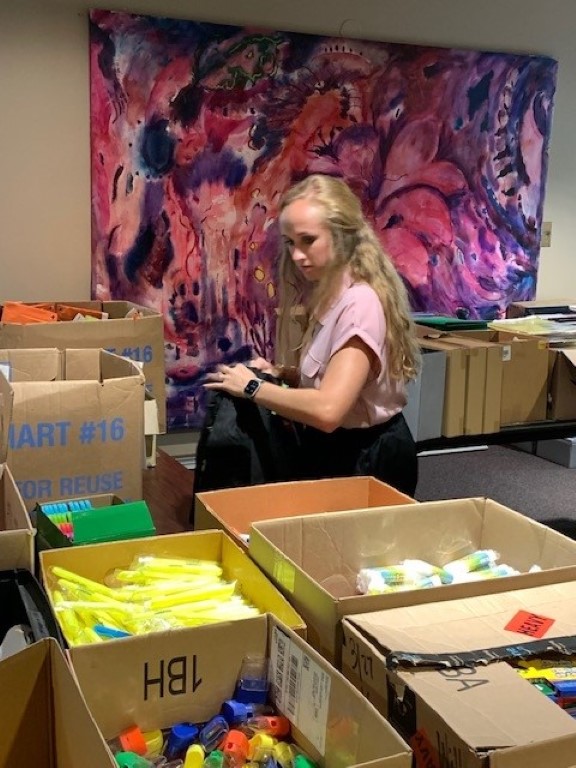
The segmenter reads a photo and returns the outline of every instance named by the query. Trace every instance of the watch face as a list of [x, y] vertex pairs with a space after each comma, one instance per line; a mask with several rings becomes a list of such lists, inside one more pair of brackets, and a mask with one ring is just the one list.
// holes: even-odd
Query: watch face
[[257, 379], [251, 379], [244, 388], [244, 392], [247, 397], [252, 398], [256, 393], [260, 387], [261, 381]]

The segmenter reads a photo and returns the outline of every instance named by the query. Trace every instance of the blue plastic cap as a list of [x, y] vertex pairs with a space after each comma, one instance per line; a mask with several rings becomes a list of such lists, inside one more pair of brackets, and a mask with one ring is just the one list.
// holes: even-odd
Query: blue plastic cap
[[189, 723], [181, 723], [172, 727], [168, 736], [165, 752], [165, 757], [172, 759], [185, 751], [197, 738], [199, 733], [199, 729], [196, 725]]
[[230, 699], [223, 703], [221, 709], [221, 714], [226, 720], [231, 727], [244, 722], [252, 715], [249, 712], [247, 705], [234, 699]]

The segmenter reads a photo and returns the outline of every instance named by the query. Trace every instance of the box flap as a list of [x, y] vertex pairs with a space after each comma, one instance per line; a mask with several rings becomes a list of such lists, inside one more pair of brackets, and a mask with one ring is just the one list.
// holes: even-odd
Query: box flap
[[490, 663], [499, 659], [530, 657], [552, 650], [561, 653], [576, 653], [576, 582], [562, 583], [454, 600], [440, 603], [436, 602], [355, 615], [344, 620], [357, 627], [364, 636], [384, 653], [390, 666], [431, 666], [456, 667]]
[[57, 381], [63, 379], [63, 363], [62, 356], [59, 350], [55, 348], [41, 349], [27, 349], [0, 349], [0, 367], [10, 382], [45, 381]]
[[5, 370], [0, 361], [0, 463], [4, 463], [7, 455], [9, 429], [12, 417], [13, 403], [14, 394], [7, 375], [5, 375]]
[[48, 661], [50, 645], [49, 640], [42, 640], [0, 662], [0, 689], [5, 694], [0, 697], [0, 721], [2, 725], [2, 735], [0, 739], [0, 766], [55, 766], [51, 716], [50, 670]]
[[569, 362], [572, 366], [576, 367], [576, 347], [563, 347], [558, 350]]
[[[416, 695], [416, 700], [423, 702], [448, 725], [451, 730], [477, 754], [511, 747], [526, 746], [554, 737], [572, 736], [576, 740], [576, 723], [558, 706], [549, 701], [539, 690], [520, 678], [515, 670], [507, 664], [501, 662], [474, 670], [465, 669], [460, 676], [455, 676], [455, 670], [429, 670], [423, 669], [391, 675], [390, 694], [391, 713], [394, 718], [395, 706], [406, 698], [404, 685], [409, 686], [411, 693]], [[422, 711], [422, 723], [427, 719]]]

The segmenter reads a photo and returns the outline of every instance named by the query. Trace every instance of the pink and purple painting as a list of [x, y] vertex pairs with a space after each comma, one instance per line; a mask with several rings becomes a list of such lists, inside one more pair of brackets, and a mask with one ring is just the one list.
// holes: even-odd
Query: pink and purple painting
[[509, 303], [535, 297], [540, 237], [557, 62], [547, 57], [392, 44], [94, 11], [90, 16], [92, 221], [92, 293], [98, 299], [126, 299], [161, 310], [165, 321], [169, 429], [200, 426], [203, 415], [201, 377], [216, 362], [246, 360], [254, 353], [270, 358], [274, 340], [278, 235], [275, 221], [279, 196], [293, 182], [314, 171], [345, 177], [361, 198], [364, 208], [406, 283], [413, 309], [481, 320], [502, 316]]

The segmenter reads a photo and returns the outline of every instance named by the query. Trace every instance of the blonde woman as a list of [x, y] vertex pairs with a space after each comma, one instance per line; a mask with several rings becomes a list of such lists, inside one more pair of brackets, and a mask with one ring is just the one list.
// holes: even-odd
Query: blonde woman
[[[302, 477], [311, 478], [359, 475], [373, 475], [412, 496], [417, 483], [417, 461], [415, 445], [401, 412], [406, 403], [405, 382], [416, 376], [419, 364], [419, 351], [412, 324], [406, 290], [390, 259], [386, 256], [372, 228], [363, 215], [359, 199], [342, 179], [315, 173], [292, 187], [281, 200], [279, 222], [282, 239], [280, 297], [277, 359], [274, 365], [260, 358], [249, 365], [289, 382], [289, 388], [258, 379], [246, 365], [221, 366], [206, 378], [205, 388], [255, 400], [258, 404], [302, 425]], [[294, 357], [294, 350], [289, 348], [289, 315], [296, 305], [303, 305], [308, 324], [298, 351], [299, 365], [293, 369], [285, 364]]]

